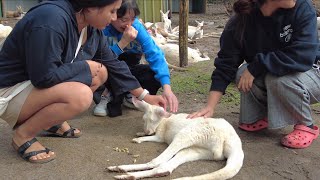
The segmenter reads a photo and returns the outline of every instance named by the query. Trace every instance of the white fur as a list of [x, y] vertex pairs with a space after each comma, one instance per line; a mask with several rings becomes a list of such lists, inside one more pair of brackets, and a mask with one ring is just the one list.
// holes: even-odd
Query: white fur
[[160, 142], [165, 142], [169, 145], [166, 150], [153, 160], [145, 164], [138, 164], [114, 166], [107, 167], [111, 171], [127, 172], [126, 174], [115, 176], [116, 179], [139, 179], [149, 177], [154, 177], [163, 176], [171, 174], [173, 170], [183, 163], [198, 160], [222, 160], [227, 159], [226, 166], [217, 171], [210, 173], [193, 177], [185, 177], [179, 179], [198, 180], [221, 179], [227, 179], [231, 178], [237, 174], [243, 165], [244, 154], [242, 148], [242, 144], [240, 139], [233, 127], [224, 119], [220, 118], [204, 118], [186, 119], [188, 114], [167, 114], [162, 107], [149, 105], [148, 103], [134, 99], [133, 101], [136, 107], [145, 112], [143, 118], [145, 122], [144, 129], [144, 134], [153, 136], [145, 136], [133, 139], [133, 142], [140, 143], [147, 141]]
[[12, 27], [3, 25], [4, 24], [0, 24], [0, 38], [5, 38], [11, 33], [12, 29]]
[[[165, 56], [167, 60], [170, 64], [179, 64], [179, 45], [171, 43], [167, 43], [165, 44], [158, 44], [165, 54]], [[199, 49], [193, 49], [189, 47], [188, 48], [188, 56], [187, 54], [188, 59], [188, 63], [195, 63], [197, 62], [210, 60], [210, 59], [206, 54], [202, 54]]]
[[[155, 42], [160, 48], [164, 53], [166, 58], [167, 62], [174, 65], [178, 65], [179, 63], [179, 46], [178, 44], [168, 43], [168, 39], [167, 39], [157, 32], [157, 28], [151, 28], [151, 36]], [[188, 63], [194, 63], [202, 61], [210, 60], [210, 58], [205, 53], [201, 53], [199, 49], [193, 49], [189, 47], [188, 48], [188, 56], [187, 54], [188, 59]]]
[[320, 28], [320, 17], [317, 17], [317, 26], [319, 30]]
[[[192, 40], [199, 39], [201, 39], [203, 36], [203, 31], [204, 21], [200, 22], [196, 21], [197, 25], [198, 26], [188, 26], [188, 38]], [[179, 35], [179, 26], [176, 27], [172, 29], [172, 34], [178, 37]]]
[[168, 15], [170, 11], [169, 9], [166, 13], [161, 12], [163, 11], [161, 9], [160, 11], [162, 18], [162, 22], [164, 22], [164, 23], [163, 27], [166, 32], [170, 32], [172, 31], [171, 22], [171, 21], [168, 17]]

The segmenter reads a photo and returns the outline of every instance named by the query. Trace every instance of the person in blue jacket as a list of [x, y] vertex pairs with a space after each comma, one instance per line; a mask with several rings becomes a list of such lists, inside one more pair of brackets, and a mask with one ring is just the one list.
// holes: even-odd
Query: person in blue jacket
[[[122, 0], [56, 0], [54, 1], [46, 1], [30, 9], [28, 13], [16, 24], [11, 33], [6, 39], [0, 52], [0, 117], [9, 123], [14, 130], [12, 144], [23, 159], [35, 163], [42, 163], [50, 161], [55, 158], [54, 152], [42, 146], [35, 138], [37, 134], [43, 130], [51, 129], [51, 133], [64, 137], [75, 137], [80, 132], [70, 127], [65, 121], [72, 118], [88, 109], [92, 102], [93, 92], [108, 79], [120, 94], [128, 91], [139, 98], [153, 104], [166, 106], [166, 102], [163, 97], [150, 95], [142, 88], [125, 63], [118, 60], [110, 48], [101, 30], [117, 18], [116, 13], [121, 4]], [[61, 125], [53, 129], [49, 128], [59, 124]]]
[[[120, 8], [117, 12], [118, 19], [105, 28], [103, 31], [108, 40], [110, 47], [115, 54], [119, 56], [118, 59], [126, 62], [129, 67], [131, 72], [137, 79], [143, 88], [147, 89], [153, 95], [157, 94], [160, 87], [162, 87], [163, 91], [162, 95], [167, 102], [171, 111], [176, 112], [178, 108], [178, 101], [174, 93], [172, 92], [170, 84], [170, 75], [167, 63], [163, 52], [155, 43], [143, 25], [137, 17], [140, 13], [136, 0], [123, 0]], [[107, 87], [112, 93], [112, 102], [110, 95], [105, 91], [99, 104], [94, 108], [94, 115], [101, 116], [109, 115], [110, 117], [121, 115], [121, 106], [122, 102], [129, 107], [132, 102], [130, 98], [130, 94], [119, 96], [114, 95], [117, 90], [113, 85], [108, 82]], [[143, 54], [148, 63], [149, 64], [140, 64], [140, 61]], [[108, 110], [107, 114], [106, 106]]]
[[294, 125], [294, 130], [280, 140], [283, 146], [294, 148], [306, 148], [318, 137], [319, 131], [312, 118], [311, 105], [320, 101], [320, 46], [317, 34], [316, 12], [310, 0], [239, 0], [234, 3], [235, 14], [228, 22], [222, 34], [220, 41], [221, 48], [215, 61], [216, 68], [213, 72], [210, 93], [207, 104], [204, 108], [191, 114], [189, 118], [213, 116], [218, 103], [230, 82], [236, 80], [237, 86], [241, 93], [240, 118], [239, 128], [248, 131], [257, 131], [267, 128], [274, 129]]

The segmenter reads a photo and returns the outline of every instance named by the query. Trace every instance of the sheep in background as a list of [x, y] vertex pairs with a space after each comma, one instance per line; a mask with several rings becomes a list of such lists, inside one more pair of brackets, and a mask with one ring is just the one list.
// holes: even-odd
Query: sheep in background
[[161, 153], [158, 157], [147, 163], [143, 164], [137, 164], [114, 166], [107, 167], [109, 171], [126, 172], [125, 174], [115, 176], [116, 179], [138, 179], [152, 177], [167, 176], [180, 165], [187, 162], [199, 160], [222, 160], [227, 159], [226, 166], [217, 171], [206, 174], [193, 177], [189, 177], [179, 178], [179, 180], [183, 179], [194, 180], [221, 179], [228, 179], [234, 177], [240, 170], [243, 164], [244, 154], [242, 148], [242, 144], [240, 139], [233, 127], [224, 119], [220, 118], [205, 118], [201, 117], [191, 120], [186, 118], [188, 114], [169, 114], [161, 107], [149, 104], [143, 101], [139, 101], [135, 98], [132, 99], [135, 106], [144, 112], [143, 118], [145, 122], [144, 127], [144, 133], [136, 134], [144, 137], [135, 138], [131, 141], [138, 143], [149, 141], [154, 142], [165, 142], [169, 145], [166, 150]]

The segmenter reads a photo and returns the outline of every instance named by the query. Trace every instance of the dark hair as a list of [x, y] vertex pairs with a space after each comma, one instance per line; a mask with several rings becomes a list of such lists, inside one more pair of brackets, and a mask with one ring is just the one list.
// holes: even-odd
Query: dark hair
[[72, 5], [75, 11], [77, 12], [84, 8], [93, 7], [103, 7], [111, 4], [119, 0], [69, 0], [69, 1]]
[[266, 0], [237, 0], [233, 5], [233, 9], [235, 13], [234, 18], [232, 18], [235, 22], [235, 30], [236, 34], [235, 35], [237, 39], [238, 39], [241, 45], [244, 37], [245, 26], [248, 16], [250, 16], [252, 11], [256, 6], [260, 6], [266, 2]]
[[117, 10], [117, 17], [120, 18], [124, 16], [127, 12], [128, 10], [132, 10], [134, 12], [135, 16], [139, 16], [140, 15], [140, 11], [137, 3], [136, 0], [122, 0], [122, 2], [121, 6], [119, 10]]

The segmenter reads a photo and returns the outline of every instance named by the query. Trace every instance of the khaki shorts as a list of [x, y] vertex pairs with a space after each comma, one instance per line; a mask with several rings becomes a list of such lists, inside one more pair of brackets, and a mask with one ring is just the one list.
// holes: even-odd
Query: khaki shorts
[[[18, 94], [12, 99], [9, 102], [6, 110], [0, 117], [2, 119], [8, 123], [11, 128], [14, 128], [18, 120], [19, 115], [23, 105], [25, 103], [26, 99], [30, 93], [33, 88], [34, 88], [32, 84], [31, 84], [28, 86]], [[3, 97], [8, 97], [15, 89], [21, 85], [21, 83], [19, 83], [15, 85], [10, 87], [2, 88], [0, 90], [0, 96]]]

